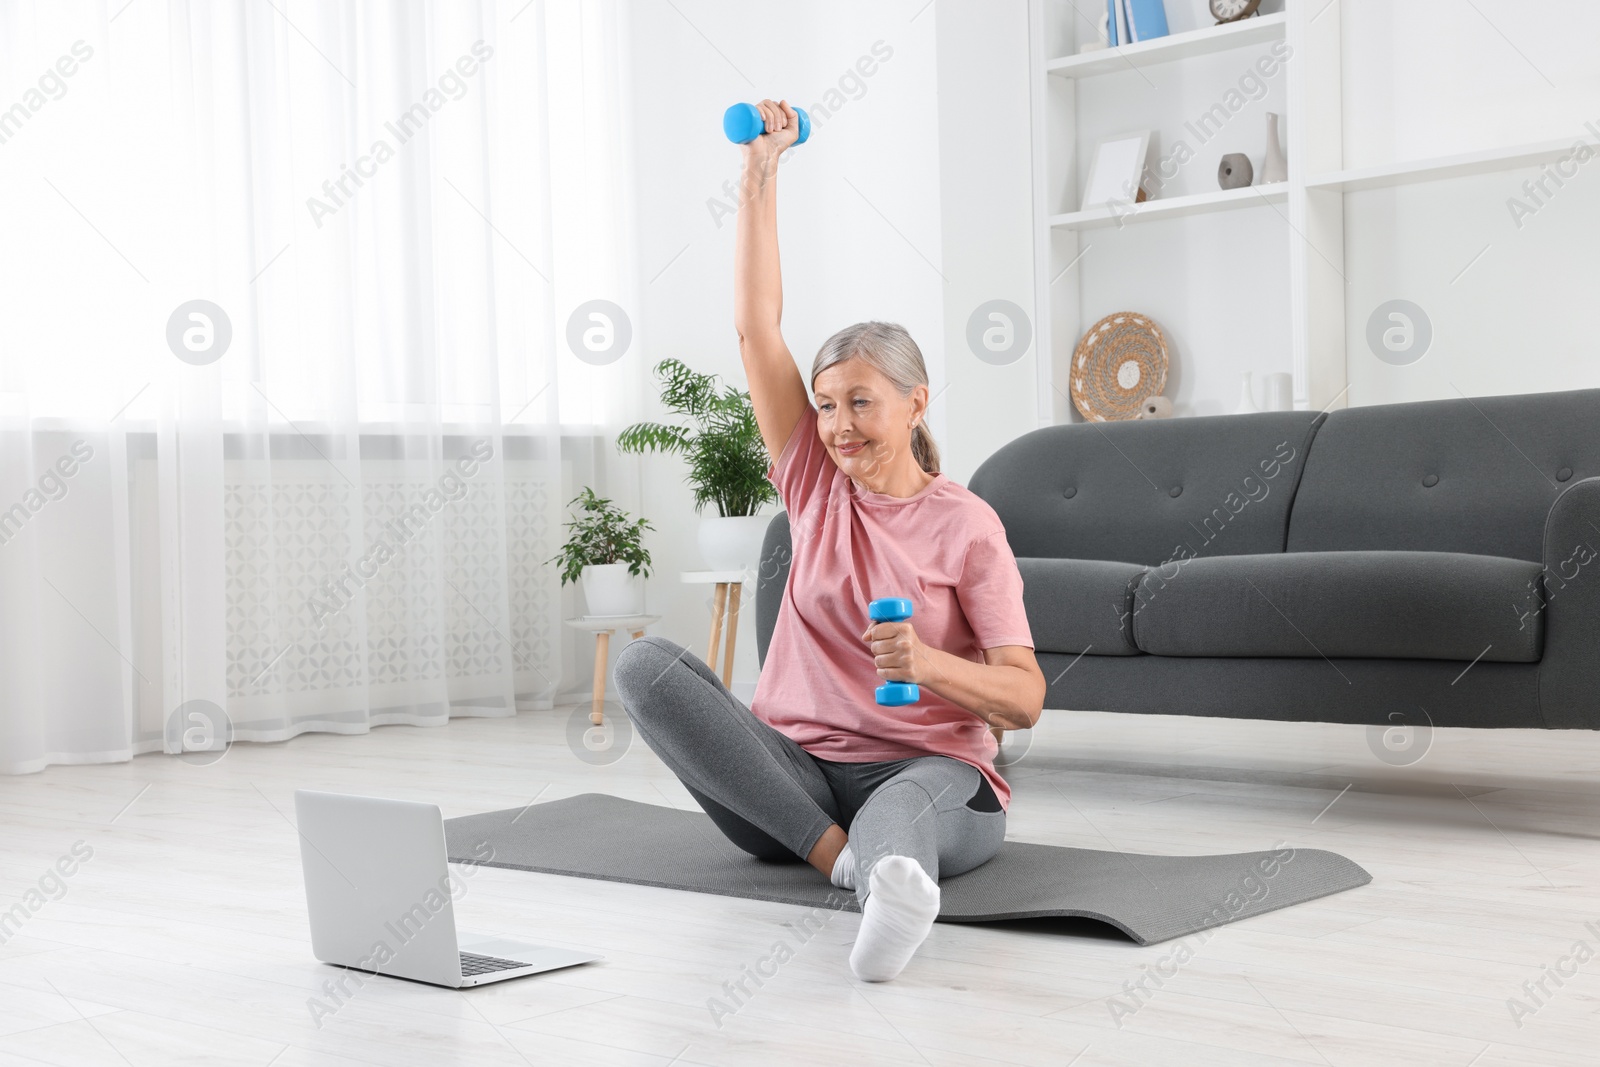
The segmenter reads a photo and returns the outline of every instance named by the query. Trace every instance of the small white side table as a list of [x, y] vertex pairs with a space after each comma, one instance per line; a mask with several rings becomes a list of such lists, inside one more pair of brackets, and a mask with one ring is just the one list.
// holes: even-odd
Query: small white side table
[[610, 640], [611, 635], [618, 630], [628, 631], [633, 639], [643, 636], [645, 627], [659, 621], [662, 616], [647, 614], [623, 616], [590, 616], [567, 619], [565, 624], [577, 630], [594, 633], [596, 640], [593, 673], [593, 689], [590, 719], [593, 725], [603, 725], [603, 714]]
[[723, 627], [726, 621], [726, 648], [720, 676], [725, 687], [731, 687], [731, 675], [734, 657], [743, 583], [751, 577], [750, 572], [743, 570], [708, 571], [681, 572], [680, 580], [687, 584], [711, 584], [715, 586], [706, 661], [713, 673], [718, 673], [719, 646], [722, 642]]

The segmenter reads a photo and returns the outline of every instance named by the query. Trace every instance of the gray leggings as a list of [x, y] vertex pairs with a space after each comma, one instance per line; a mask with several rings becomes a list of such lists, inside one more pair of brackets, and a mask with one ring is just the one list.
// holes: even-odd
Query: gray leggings
[[913, 857], [934, 880], [969, 871], [990, 859], [1003, 843], [1006, 816], [981, 770], [945, 755], [869, 763], [848, 763], [819, 759], [760, 719], [733, 696], [703, 662], [671, 641], [650, 635], [628, 645], [618, 658], [615, 684], [634, 727], [733, 844], [757, 858], [772, 862], [803, 861], [831, 823], [846, 828], [857, 863], [857, 894], [865, 902], [871, 866], [885, 854]]

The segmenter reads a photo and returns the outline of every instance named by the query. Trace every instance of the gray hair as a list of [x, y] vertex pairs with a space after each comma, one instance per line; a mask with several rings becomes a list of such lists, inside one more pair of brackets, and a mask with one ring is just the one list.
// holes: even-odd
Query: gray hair
[[[826, 369], [852, 359], [858, 359], [885, 375], [902, 398], [909, 396], [916, 385], [928, 386], [928, 376], [924, 360], [919, 348], [906, 330], [898, 324], [870, 321], [855, 324], [837, 332], [823, 344], [813, 362], [810, 379], [813, 390], [817, 377]], [[925, 423], [920, 420], [912, 431], [912, 453], [921, 468], [927, 473], [938, 473], [940, 469], [939, 451]]]

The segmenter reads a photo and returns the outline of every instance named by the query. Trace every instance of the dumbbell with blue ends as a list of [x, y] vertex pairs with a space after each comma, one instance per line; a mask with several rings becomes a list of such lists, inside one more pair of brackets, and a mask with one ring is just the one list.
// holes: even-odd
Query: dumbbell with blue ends
[[[902, 622], [913, 616], [913, 603], [907, 598], [880, 598], [869, 602], [869, 618], [874, 622]], [[903, 706], [915, 703], [920, 699], [920, 688], [914, 683], [888, 681], [875, 688], [876, 703], [883, 706]]]
[[[737, 103], [728, 108], [724, 115], [723, 125], [726, 136], [735, 144], [744, 144], [750, 142], [765, 132], [765, 122], [758, 107], [749, 103]], [[796, 145], [805, 143], [811, 133], [811, 121], [805, 109], [794, 108], [799, 123]]]

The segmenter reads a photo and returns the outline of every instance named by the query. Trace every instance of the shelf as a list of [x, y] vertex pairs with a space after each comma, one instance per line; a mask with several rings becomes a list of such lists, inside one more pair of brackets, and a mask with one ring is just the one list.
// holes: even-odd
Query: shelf
[[1571, 153], [1578, 137], [1557, 141], [1548, 141], [1433, 158], [1332, 172], [1306, 181], [1307, 188], [1349, 191], [1378, 188], [1544, 165]]
[[1263, 204], [1284, 203], [1288, 197], [1288, 182], [1282, 182], [1264, 186], [1255, 186], [1163, 199], [1150, 200], [1132, 205], [1121, 205], [1114, 210], [1108, 206], [1050, 216], [1051, 228], [1079, 230], [1159, 218], [1171, 218]]
[[1249, 18], [1222, 26], [1206, 28], [1118, 47], [1098, 50], [1055, 59], [1045, 65], [1049, 75], [1068, 78], [1086, 77], [1145, 67], [1193, 56], [1211, 53], [1285, 37], [1286, 14], [1275, 14]]

